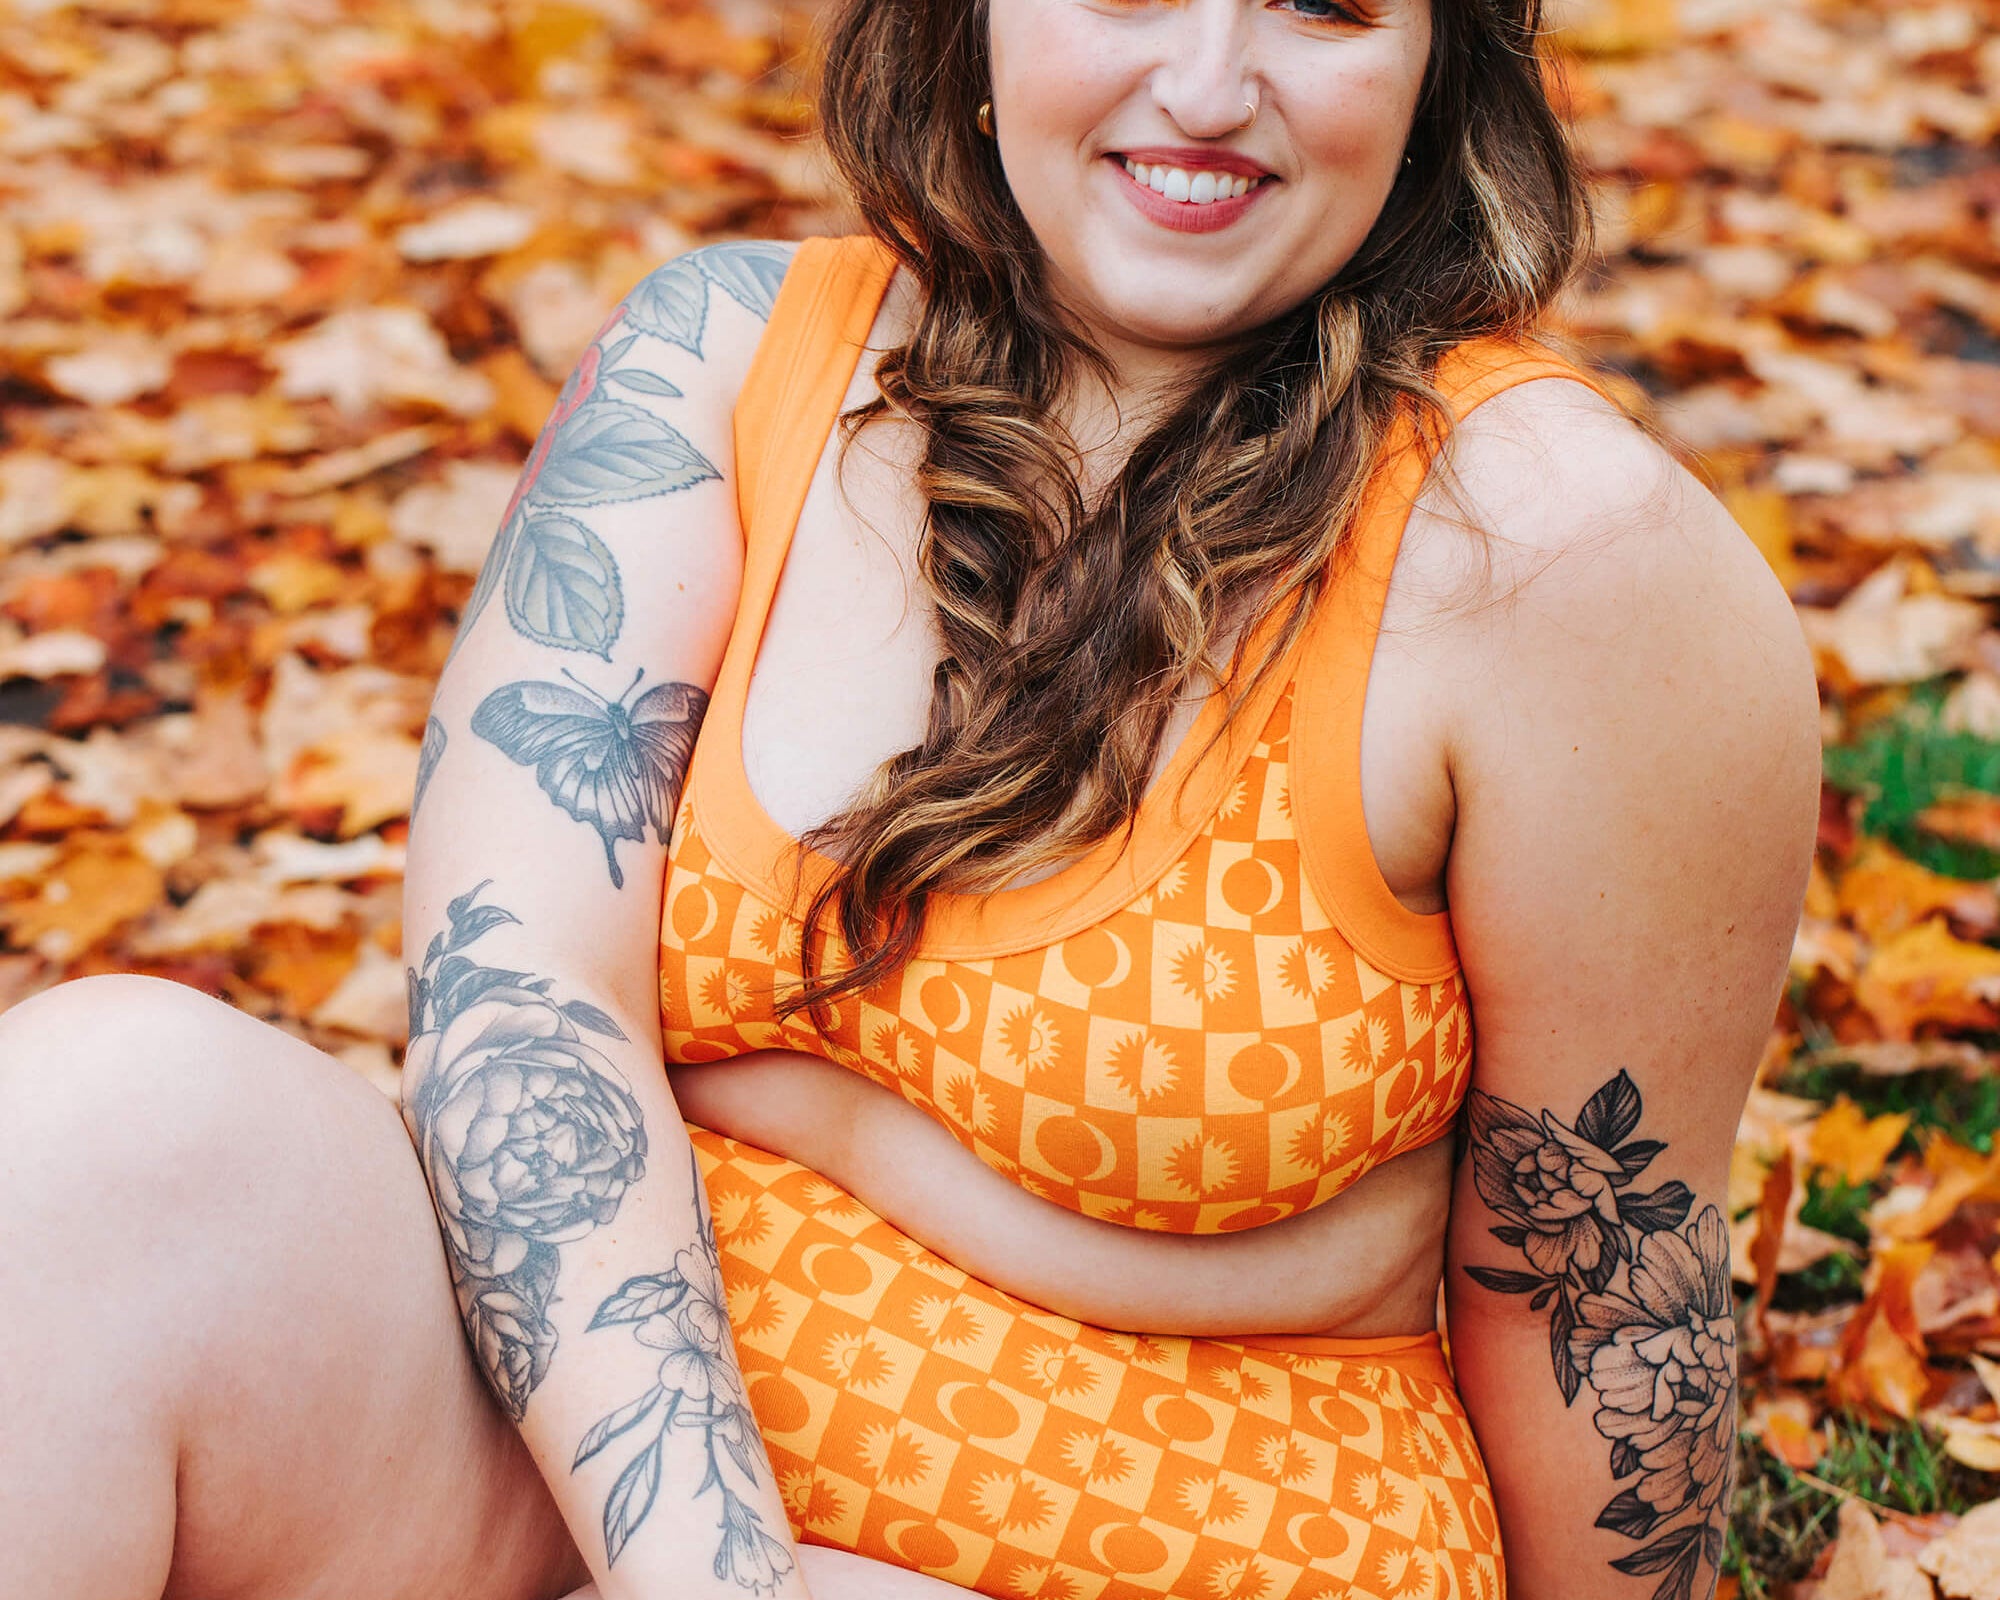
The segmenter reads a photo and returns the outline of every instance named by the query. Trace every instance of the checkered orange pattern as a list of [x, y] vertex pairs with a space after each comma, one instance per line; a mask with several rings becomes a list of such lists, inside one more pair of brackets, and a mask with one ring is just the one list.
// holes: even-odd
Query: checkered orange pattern
[[1497, 1523], [1483, 1464], [1433, 1334], [1410, 1339], [1229, 1341], [1110, 1333], [1027, 1305], [951, 1267], [807, 1168], [704, 1130], [690, 1129], [714, 1214], [733, 1327], [753, 1407], [797, 1537], [935, 1575], [988, 1596], [1024, 1600], [1496, 1600], [1504, 1593]]
[[700, 762], [678, 820], [665, 896], [659, 975], [666, 1054], [675, 1063], [714, 1061], [773, 1046], [813, 1051], [874, 1079], [936, 1118], [981, 1160], [1031, 1191], [1084, 1214], [1148, 1229], [1207, 1234], [1263, 1225], [1326, 1201], [1381, 1162], [1446, 1134], [1466, 1090], [1473, 1056], [1468, 1005], [1457, 973], [1429, 983], [1394, 978], [1372, 967], [1335, 928], [1301, 868], [1288, 784], [1293, 694], [1285, 690], [1211, 820], [1140, 897], [1090, 927], [1036, 949], [978, 959], [923, 957], [836, 1010], [824, 1041], [803, 1017], [775, 1020], [772, 994], [798, 982], [799, 920], [749, 889], [714, 856], [699, 824]]

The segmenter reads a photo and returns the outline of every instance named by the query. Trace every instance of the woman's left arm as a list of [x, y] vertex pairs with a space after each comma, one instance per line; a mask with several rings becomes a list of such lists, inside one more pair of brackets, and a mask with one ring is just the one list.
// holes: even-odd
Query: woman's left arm
[[1450, 749], [1458, 813], [1446, 885], [1476, 1036], [1475, 1078], [1463, 1125], [1447, 1257], [1448, 1330], [1457, 1377], [1494, 1485], [1512, 1600], [1707, 1600], [1717, 1575], [1730, 1498], [1736, 1426], [1736, 1362], [1725, 1192], [1729, 1153], [1741, 1106], [1775, 1014], [1817, 832], [1820, 734], [1813, 666], [1789, 600], [1754, 547], [1705, 490], [1632, 427], [1574, 385], [1538, 383], [1492, 402], [1467, 423], [1461, 457], [1471, 503], [1490, 510], [1499, 600], [1465, 623], [1469, 692]]

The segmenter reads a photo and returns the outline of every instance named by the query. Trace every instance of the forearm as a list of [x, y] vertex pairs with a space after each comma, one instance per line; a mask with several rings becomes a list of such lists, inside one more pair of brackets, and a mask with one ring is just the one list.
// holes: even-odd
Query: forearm
[[[536, 965], [527, 937], [499, 938], [517, 919], [482, 890], [454, 899], [411, 982], [412, 1038], [406, 1069], [405, 1111], [437, 1207], [462, 1317], [480, 1369], [530, 1447], [607, 1600], [639, 1596], [807, 1595], [734, 1352], [711, 1227], [692, 1149], [659, 1065], [657, 1021], [602, 1007], [607, 997]], [[489, 939], [513, 958], [504, 966], [481, 959]]]
[[[801, 1546], [799, 1552], [802, 1567], [810, 1582], [815, 1600], [960, 1600], [969, 1591], [942, 1580], [855, 1555], [812, 1546]], [[571, 1593], [562, 1600], [606, 1600], [596, 1585], [592, 1584]]]

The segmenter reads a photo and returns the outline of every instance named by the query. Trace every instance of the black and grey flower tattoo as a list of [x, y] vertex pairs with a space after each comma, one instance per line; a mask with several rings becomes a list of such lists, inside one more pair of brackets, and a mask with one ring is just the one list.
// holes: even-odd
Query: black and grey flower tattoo
[[647, 1140], [640, 1109], [622, 1075], [586, 1035], [627, 1039], [609, 1015], [585, 1001], [551, 999], [552, 980], [477, 963], [462, 952], [486, 932], [519, 919], [499, 906], [477, 904], [484, 882], [447, 906], [448, 929], [432, 940], [421, 969], [406, 969], [411, 1034], [404, 1069], [417, 1085], [410, 1107], [412, 1129], [440, 1219], [459, 1309], [482, 1372], [509, 1416], [518, 1421], [548, 1369], [558, 1338], [547, 1316], [559, 1273], [559, 1248], [609, 1221], [645, 1169]]
[[597, 1422], [581, 1441], [571, 1469], [577, 1470], [616, 1440], [643, 1428], [646, 1441], [621, 1470], [605, 1503], [603, 1529], [608, 1563], [613, 1563], [653, 1505], [661, 1477], [663, 1455], [677, 1440], [696, 1439], [705, 1457], [705, 1469], [694, 1494], [719, 1496], [719, 1541], [713, 1567], [715, 1575], [753, 1593], [774, 1592], [794, 1564], [784, 1539], [772, 1535], [748, 1501], [732, 1485], [733, 1476], [752, 1486], [768, 1480], [769, 1466], [733, 1353], [719, 1259], [698, 1164], [692, 1173], [699, 1225], [695, 1244], [679, 1251], [668, 1271], [629, 1279], [600, 1305], [588, 1328], [629, 1327], [637, 1342], [659, 1353], [655, 1383], [644, 1393]]
[[1635, 1181], [1666, 1145], [1634, 1137], [1643, 1109], [1639, 1091], [1623, 1070], [1591, 1097], [1572, 1126], [1475, 1089], [1467, 1103], [1474, 1184], [1485, 1203], [1506, 1220], [1489, 1232], [1524, 1255], [1532, 1271], [1469, 1265], [1467, 1275], [1491, 1291], [1529, 1296], [1531, 1310], [1549, 1309], [1552, 1369], [1567, 1405], [1588, 1384], [1596, 1400], [1595, 1427], [1610, 1443], [1611, 1475], [1625, 1485], [1596, 1518], [1596, 1526], [1647, 1544], [1611, 1564], [1631, 1576], [1661, 1575], [1653, 1600], [1690, 1600], [1703, 1562], [1718, 1572], [1736, 1432], [1735, 1330], [1727, 1229], [1720, 1209], [1710, 1204], [1687, 1223], [1694, 1194], [1678, 1180], [1639, 1194]]

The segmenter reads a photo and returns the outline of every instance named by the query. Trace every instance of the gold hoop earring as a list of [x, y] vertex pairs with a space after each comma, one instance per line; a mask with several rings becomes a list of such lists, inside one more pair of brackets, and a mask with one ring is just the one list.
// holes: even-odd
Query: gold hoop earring
[[995, 129], [992, 103], [990, 99], [980, 103], [976, 113], [976, 121], [979, 132], [989, 139], [995, 137]]

